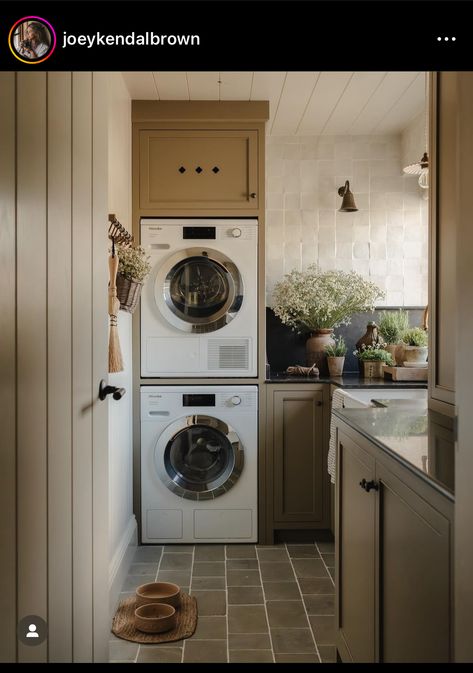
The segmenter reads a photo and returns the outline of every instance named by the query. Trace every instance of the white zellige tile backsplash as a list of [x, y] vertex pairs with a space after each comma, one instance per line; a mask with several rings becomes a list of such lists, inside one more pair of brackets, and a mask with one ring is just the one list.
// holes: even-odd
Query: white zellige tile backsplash
[[[266, 247], [267, 303], [271, 306], [271, 296], [275, 283], [293, 269], [303, 270], [310, 263], [317, 262], [322, 269], [354, 270], [375, 282], [387, 293], [383, 305], [394, 306], [426, 305], [427, 301], [428, 239], [427, 203], [415, 177], [403, 175], [401, 164], [401, 136], [351, 136], [291, 137], [271, 136], [267, 139], [266, 193], [267, 221]], [[359, 211], [353, 213], [337, 212], [342, 202], [336, 190], [348, 179]]]

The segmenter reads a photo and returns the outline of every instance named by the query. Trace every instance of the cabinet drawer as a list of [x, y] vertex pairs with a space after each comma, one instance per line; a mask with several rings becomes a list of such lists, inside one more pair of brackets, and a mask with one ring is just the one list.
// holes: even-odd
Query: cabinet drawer
[[258, 184], [258, 130], [141, 130], [139, 134], [139, 183], [139, 209], [153, 211], [179, 209], [224, 209], [253, 210], [259, 206]]

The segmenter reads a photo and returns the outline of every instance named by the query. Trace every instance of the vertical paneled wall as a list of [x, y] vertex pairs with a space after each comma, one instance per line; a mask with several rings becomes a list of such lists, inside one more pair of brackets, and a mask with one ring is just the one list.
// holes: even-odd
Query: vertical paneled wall
[[[0, 655], [1, 661], [54, 662], [107, 660], [108, 512], [108, 460], [107, 405], [97, 401], [98, 380], [107, 376], [107, 82], [105, 73], [0, 73], [0, 222], [2, 283], [0, 328], [2, 365], [1, 388], [2, 456], [0, 492], [2, 515]], [[16, 640], [16, 621], [28, 615], [37, 615], [48, 621], [49, 637], [41, 646], [29, 647]]]
[[[72, 189], [73, 193], [72, 216], [74, 225], [72, 229], [72, 322], [73, 343], [72, 364], [73, 375], [72, 402], [76, 407], [92, 384], [91, 377], [92, 347], [90, 336], [92, 328], [92, 296], [91, 221], [92, 197], [91, 193], [92, 175], [92, 121], [91, 117], [92, 95], [90, 73], [73, 73], [72, 127]], [[74, 520], [73, 557], [77, 564], [73, 580], [73, 612], [74, 630], [78, 637], [74, 639], [74, 659], [80, 661], [90, 661], [92, 656], [91, 645], [92, 622], [87, 617], [92, 607], [92, 538], [90, 534], [92, 527], [92, 455], [91, 451], [92, 421], [91, 414], [83, 414], [72, 419], [72, 464], [75, 477], [83, 485], [83, 489], [73, 489], [72, 499], [74, 512], [81, 512], [81, 516]]]
[[[100, 289], [108, 286], [108, 264], [104, 264], [104, 254], [108, 249], [107, 227], [103, 227], [108, 208], [108, 137], [107, 133], [108, 115], [109, 73], [94, 73], [92, 84], [92, 117], [93, 121], [92, 136], [92, 267], [93, 273], [92, 296], [92, 394], [96, 400], [97, 392], [96, 386], [100, 379], [108, 377], [108, 310], [107, 293]], [[93, 524], [92, 534], [93, 540], [92, 570], [93, 574], [93, 662], [108, 662], [110, 632], [109, 609], [109, 514], [108, 510], [109, 496], [109, 458], [108, 407], [100, 402], [94, 405], [92, 416], [92, 433], [93, 439], [92, 462], [93, 482], [92, 486]]]
[[[48, 468], [49, 490], [48, 512], [50, 549], [48, 575], [50, 608], [49, 613], [49, 627], [53, 635], [63, 633], [63, 638], [51, 638], [49, 656], [52, 661], [68, 661], [72, 653], [72, 545], [62, 543], [71, 534], [72, 508], [71, 487], [72, 465], [71, 441], [72, 435], [72, 408], [71, 401], [72, 367], [71, 355], [72, 349], [71, 296], [72, 285], [71, 268], [72, 238], [71, 215], [72, 193], [72, 142], [72, 77], [70, 73], [49, 73], [48, 78], [48, 261], [48, 405]], [[61, 555], [53, 552], [58, 548], [62, 549]]]
[[[47, 384], [47, 239], [47, 108], [47, 85], [45, 73], [23, 73], [17, 76], [17, 180], [16, 184], [17, 296], [17, 486], [18, 586], [18, 617], [35, 614], [47, 620]], [[33, 648], [19, 643], [19, 661], [47, 660], [47, 643]]]
[[[109, 384], [125, 388], [127, 394], [118, 402], [109, 398], [109, 449], [110, 467], [109, 490], [109, 541], [110, 557], [111, 609], [114, 610], [127, 568], [122, 568], [122, 560], [127, 552], [127, 548], [136, 528], [136, 523], [133, 513], [133, 449], [132, 406], [133, 397], [132, 358], [132, 315], [120, 310], [118, 325], [121, 347], [124, 363], [124, 371], [109, 375]], [[108, 204], [110, 213], [115, 213], [120, 222], [131, 228], [132, 216], [131, 201], [131, 100], [121, 73], [110, 73], [109, 90], [109, 119], [108, 128], [109, 150], [109, 175]]]
[[15, 78], [13, 73], [0, 73], [0, 268], [2, 279], [0, 298], [0, 455], [0, 534], [2, 548], [0, 554], [0, 661], [5, 662], [15, 661], [16, 655], [16, 442], [16, 363], [15, 254], [16, 245], [15, 226], [15, 134], [16, 130], [15, 107]]

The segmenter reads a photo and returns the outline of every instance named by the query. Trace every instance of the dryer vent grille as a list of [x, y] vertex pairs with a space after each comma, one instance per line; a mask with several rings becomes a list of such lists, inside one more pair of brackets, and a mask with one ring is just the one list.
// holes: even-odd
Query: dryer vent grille
[[208, 366], [209, 370], [248, 370], [249, 366], [249, 339], [227, 339], [223, 340], [209, 339], [208, 344]]

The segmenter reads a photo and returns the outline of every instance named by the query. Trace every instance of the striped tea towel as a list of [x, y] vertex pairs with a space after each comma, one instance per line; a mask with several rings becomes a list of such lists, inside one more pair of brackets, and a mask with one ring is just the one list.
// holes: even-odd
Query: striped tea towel
[[[365, 408], [373, 406], [355, 398], [347, 392], [341, 389], [336, 389], [333, 394], [332, 401], [332, 410], [337, 409], [350, 407], [361, 408]], [[331, 414], [330, 431], [329, 448], [327, 462], [327, 470], [330, 475], [332, 483], [335, 483], [336, 465], [336, 420], [333, 414]]]

